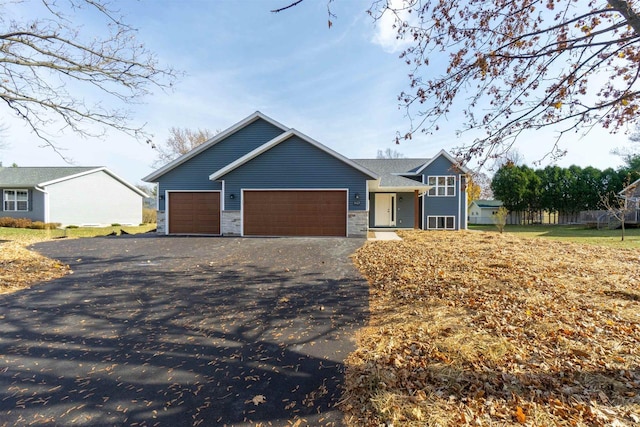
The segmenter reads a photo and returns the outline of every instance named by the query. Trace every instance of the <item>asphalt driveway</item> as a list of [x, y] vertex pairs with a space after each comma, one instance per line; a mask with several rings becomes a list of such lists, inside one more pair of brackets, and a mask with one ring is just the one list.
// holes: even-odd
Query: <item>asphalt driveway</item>
[[340, 400], [344, 357], [355, 348], [354, 331], [363, 325], [367, 315], [368, 288], [347, 257], [364, 243], [361, 239], [329, 238], [266, 239], [123, 236], [117, 237], [53, 241], [36, 245], [35, 250], [70, 265], [74, 274], [14, 294], [0, 295], [0, 425], [75, 425], [98, 426], [131, 425], [185, 426], [198, 425], [341, 425], [342, 415], [334, 406]]

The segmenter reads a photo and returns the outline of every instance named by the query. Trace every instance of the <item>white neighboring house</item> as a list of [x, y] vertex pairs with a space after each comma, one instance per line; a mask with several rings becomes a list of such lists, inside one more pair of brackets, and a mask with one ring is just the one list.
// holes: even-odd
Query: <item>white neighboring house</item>
[[626, 199], [628, 212], [626, 216], [626, 222], [638, 224], [640, 221], [640, 178], [626, 187], [618, 193], [621, 198]]
[[84, 226], [106, 226], [117, 223], [123, 225], [139, 225], [142, 221], [143, 198], [147, 196], [144, 192], [124, 180], [105, 167], [0, 167], [0, 217], [27, 218], [36, 221], [59, 223], [63, 226], [71, 225]]
[[468, 224], [481, 224], [490, 225], [494, 224], [493, 216], [497, 213], [498, 209], [504, 204], [499, 200], [474, 200], [469, 207], [469, 213]]

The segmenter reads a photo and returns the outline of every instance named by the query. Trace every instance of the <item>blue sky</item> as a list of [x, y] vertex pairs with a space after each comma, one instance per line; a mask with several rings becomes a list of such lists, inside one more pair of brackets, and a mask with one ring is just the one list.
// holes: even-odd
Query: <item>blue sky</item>
[[[373, 0], [335, 0], [331, 9], [337, 16], [331, 29], [327, 25], [326, 0], [308, 0], [285, 12], [274, 14], [269, 10], [287, 4], [288, 0], [182, 0], [119, 1], [118, 6], [130, 24], [138, 29], [138, 38], [156, 53], [160, 62], [186, 72], [171, 93], [157, 91], [134, 108], [133, 123], [144, 124], [156, 143], [166, 140], [169, 127], [224, 129], [258, 110], [284, 124], [300, 131], [348, 157], [356, 158], [375, 157], [378, 149], [393, 148], [409, 157], [430, 157], [443, 148], [449, 150], [471, 141], [456, 137], [455, 130], [462, 120], [454, 116], [441, 124], [442, 130], [433, 135], [420, 135], [397, 146], [393, 142], [396, 131], [405, 132], [410, 125], [398, 105], [397, 96], [407, 86], [409, 69], [398, 57], [398, 45], [389, 26], [384, 21], [375, 23], [366, 12]], [[106, 166], [122, 177], [136, 184], [151, 171], [156, 154], [148, 145], [112, 130], [103, 139], [82, 139], [71, 133], [59, 134], [54, 141], [77, 166]], [[0, 115], [8, 129], [0, 136], [9, 146], [0, 152], [0, 160], [6, 166], [15, 163], [21, 166], [63, 166], [68, 164], [48, 148], [41, 148], [42, 142], [4, 109]], [[627, 135], [610, 135], [607, 131], [596, 129], [584, 138], [568, 134], [561, 146], [569, 150], [568, 155], [557, 163], [564, 167], [573, 164], [602, 168], [619, 166], [622, 161], [609, 150], [627, 144]], [[516, 148], [529, 165], [540, 158], [553, 146], [553, 131], [545, 131], [520, 139]], [[17, 17], [31, 13], [28, 4], [9, 6]], [[101, 31], [86, 21], [84, 30]]]

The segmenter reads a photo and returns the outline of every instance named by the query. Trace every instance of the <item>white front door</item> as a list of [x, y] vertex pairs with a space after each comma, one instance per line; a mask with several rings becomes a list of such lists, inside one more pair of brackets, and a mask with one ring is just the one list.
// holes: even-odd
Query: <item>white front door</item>
[[375, 193], [375, 215], [374, 226], [395, 226], [396, 222], [395, 218], [396, 200], [396, 195], [387, 193]]

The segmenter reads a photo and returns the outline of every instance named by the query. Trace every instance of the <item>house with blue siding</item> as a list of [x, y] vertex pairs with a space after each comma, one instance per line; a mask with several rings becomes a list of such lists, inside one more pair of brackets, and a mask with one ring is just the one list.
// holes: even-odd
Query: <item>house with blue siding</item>
[[468, 171], [443, 150], [431, 159], [349, 159], [299, 131], [285, 126], [260, 112], [256, 112], [187, 153], [142, 179], [158, 185], [158, 233], [170, 234], [236, 235], [247, 236], [365, 236], [370, 228], [410, 228], [458, 230], [466, 228], [466, 178]]

